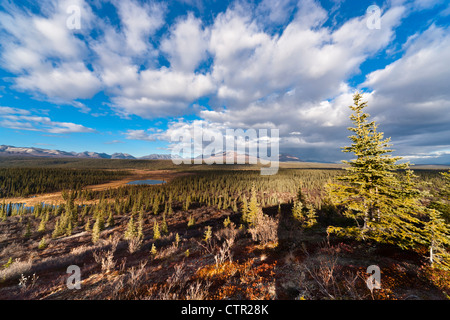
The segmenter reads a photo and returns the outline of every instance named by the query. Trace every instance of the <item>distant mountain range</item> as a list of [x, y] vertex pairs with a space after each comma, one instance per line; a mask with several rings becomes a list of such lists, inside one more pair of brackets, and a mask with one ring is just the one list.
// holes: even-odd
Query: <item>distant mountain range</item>
[[78, 153], [76, 152], [69, 152], [58, 150], [43, 149], [39, 148], [31, 147], [17, 147], [4, 145], [0, 145], [0, 156], [25, 156], [40, 157], [63, 158], [81, 158], [104, 159], [137, 159], [158, 160], [162, 159], [169, 160], [171, 159], [171, 154], [166, 154], [162, 155], [154, 154], [139, 158], [135, 158], [135, 157], [129, 154], [125, 153], [115, 153], [111, 155], [105, 153], [89, 152], [87, 151]]
[[[4, 145], [0, 145], [0, 156], [24, 156], [37, 157], [60, 158], [80, 158], [103, 159], [124, 159], [157, 160], [172, 160], [172, 154], [152, 154], [138, 158], [126, 153], [115, 153], [111, 155], [105, 153], [89, 152], [87, 151], [78, 153], [76, 152], [70, 152], [58, 150], [45, 149], [32, 147], [19, 147]], [[302, 160], [294, 156], [286, 154], [280, 154], [279, 159], [280, 162], [301, 162]], [[217, 159], [223, 158], [225, 163], [227, 152], [222, 152], [212, 156], [212, 158]], [[232, 152], [231, 157], [236, 160], [238, 155], [236, 152]], [[245, 155], [246, 164], [251, 157]], [[175, 157], [179, 159], [181, 157]]]
[[282, 153], [281, 155], [280, 153], [279, 160], [281, 162], [304, 162], [304, 161], [297, 157], [287, 154]]
[[146, 160], [170, 160], [173, 158], [180, 159], [179, 158], [181, 157], [177, 156], [173, 156], [170, 154], [149, 154], [151, 155], [144, 156], [139, 158], [139, 159]]
[[[213, 159], [218, 160], [222, 158], [222, 159], [225, 164], [227, 157], [233, 158], [236, 163], [239, 154], [235, 151], [229, 152], [224, 151], [213, 155], [207, 159]], [[299, 158], [291, 155], [285, 154], [280, 154], [279, 157], [279, 161], [282, 162], [301, 162], [303, 161]], [[245, 163], [248, 163], [252, 161], [257, 161], [258, 159], [257, 157], [251, 156], [247, 154], [245, 154]]]

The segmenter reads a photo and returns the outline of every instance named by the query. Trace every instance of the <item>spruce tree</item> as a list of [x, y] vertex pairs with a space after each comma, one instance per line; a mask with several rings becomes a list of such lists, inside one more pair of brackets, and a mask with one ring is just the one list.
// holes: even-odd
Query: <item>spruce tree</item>
[[92, 241], [95, 245], [100, 238], [100, 234], [103, 229], [103, 224], [102, 220], [101, 215], [97, 215], [97, 216], [96, 220], [92, 229]]
[[175, 246], [178, 247], [181, 240], [180, 241], [180, 237], [178, 233], [176, 233], [175, 238]]
[[248, 212], [248, 204], [247, 197], [244, 195], [242, 198], [241, 211], [242, 209], [242, 222], [247, 222], [248, 216], [247, 218]]
[[302, 219], [303, 213], [303, 203], [297, 200], [294, 203], [292, 210], [292, 215], [294, 218], [294, 219], [298, 220]]
[[191, 199], [190, 195], [188, 195], [185, 201], [185, 208], [184, 206], [185, 211], [188, 211], [191, 203]]
[[153, 239], [156, 240], [160, 239], [161, 235], [160, 230], [160, 228], [158, 223], [155, 218], [154, 222], [153, 231]]
[[168, 234], [168, 226], [166, 220], [166, 216], [163, 212], [163, 216], [161, 224], [161, 232], [164, 234]]
[[157, 253], [157, 250], [155, 245], [153, 242], [150, 252], [152, 257], [155, 257]]
[[445, 184], [444, 184], [443, 188], [439, 192], [438, 209], [443, 215], [447, 223], [450, 223], [450, 171], [446, 172], [442, 172], [441, 174], [444, 179]]
[[211, 226], [207, 226], [205, 231], [204, 234], [203, 241], [207, 242], [206, 243], [210, 242], [210, 241], [212, 237], [212, 228]]
[[60, 236], [60, 235], [64, 233], [63, 225], [62, 220], [63, 217], [60, 217], [56, 220], [54, 228], [52, 235], [52, 238], [56, 238]]
[[112, 210], [110, 210], [109, 216], [107, 220], [107, 226], [110, 227], [114, 226], [115, 222], [114, 219], [114, 215]]
[[143, 211], [142, 209], [139, 213], [138, 219], [138, 223], [137, 236], [139, 239], [143, 239], [144, 237], [144, 231], [143, 233], [144, 223]]
[[7, 213], [6, 204], [4, 200], [2, 206], [1, 204], [0, 217], [2, 221], [6, 221], [7, 219]]
[[70, 236], [72, 234], [73, 230], [72, 220], [68, 219], [67, 225], [66, 227], [66, 231], [65, 229], [66, 233], [65, 232], [66, 236]]
[[445, 184], [442, 191], [441, 192], [446, 201], [450, 202], [450, 170], [447, 172], [443, 172], [440, 174], [444, 177], [445, 183]]
[[450, 270], [450, 227], [448, 223], [450, 208], [450, 171], [441, 173], [444, 179], [445, 184], [439, 191], [439, 199], [438, 203], [433, 203], [427, 211], [427, 220], [425, 224], [425, 230], [427, 238], [427, 242], [429, 253], [429, 257], [432, 267], [436, 267], [441, 269]]
[[31, 227], [30, 220], [28, 219], [25, 232], [24, 235], [25, 238], [29, 238], [31, 235]]
[[310, 228], [317, 224], [317, 218], [316, 209], [310, 204], [308, 204], [306, 208], [307, 209], [306, 212], [304, 220], [302, 222], [302, 227], [306, 228]]
[[246, 218], [244, 221], [245, 222], [250, 225], [253, 225], [256, 218], [259, 212], [260, 208], [258, 202], [256, 188], [254, 182], [252, 185], [251, 192], [251, 196], [250, 201], [248, 206], [248, 210]]
[[224, 220], [223, 225], [226, 229], [231, 223], [231, 220], [229, 216], [225, 219]]
[[352, 142], [351, 146], [343, 148], [343, 152], [355, 154], [356, 158], [350, 161], [343, 161], [347, 165], [345, 174], [339, 177], [340, 184], [332, 183], [327, 186], [329, 195], [334, 204], [341, 207], [345, 216], [354, 220], [356, 226], [350, 227], [329, 227], [328, 232], [346, 236], [353, 236], [360, 240], [372, 240], [396, 244], [403, 248], [408, 248], [424, 243], [424, 238], [419, 217], [424, 209], [419, 200], [420, 193], [417, 188], [412, 171], [407, 171], [404, 178], [400, 180], [397, 170], [408, 168], [408, 164], [396, 164], [402, 158], [391, 156], [391, 150], [390, 138], [385, 139], [383, 133], [377, 131], [378, 125], [373, 121], [369, 121], [369, 114], [363, 112], [368, 103], [362, 101], [362, 94], [356, 93], [353, 99], [355, 104], [349, 108], [354, 112], [350, 118], [355, 126], [348, 129], [354, 134], [349, 137]]
[[12, 216], [12, 208], [13, 206], [11, 202], [7, 205], [7, 207], [6, 216], [8, 217]]
[[46, 225], [46, 224], [49, 219], [49, 212], [47, 211], [46, 215], [42, 218], [38, 227], [38, 232], [45, 232], [46, 228], [45, 229]]
[[299, 199], [304, 199], [299, 191], [299, 195], [298, 197], [294, 202], [294, 204], [292, 210], [292, 214], [295, 220], [299, 221], [302, 227], [305, 228], [309, 228], [313, 226], [317, 223], [317, 217], [315, 208], [310, 204], [308, 202], [305, 206], [304, 203]]
[[85, 231], [89, 232], [91, 230], [90, 223], [90, 219], [88, 216], [88, 218], [85, 225]]
[[236, 198], [235, 200], [233, 200], [232, 204], [232, 208], [233, 212], [237, 213], [238, 211], [237, 202]]
[[126, 240], [130, 240], [134, 238], [137, 235], [137, 231], [135, 226], [134, 219], [133, 215], [132, 214], [128, 222], [126, 232], [125, 230], [124, 239]]
[[194, 226], [195, 224], [195, 219], [193, 215], [190, 215], [188, 221], [187, 227], [189, 228]]
[[450, 228], [441, 215], [436, 209], [431, 209], [427, 211], [429, 212], [428, 220], [424, 227], [427, 237], [428, 241], [429, 255], [431, 266], [446, 270], [450, 270], [450, 252], [447, 250], [450, 249]]
[[159, 204], [160, 206], [158, 198], [156, 198], [153, 203], [153, 205], [152, 210], [154, 215], [157, 215], [159, 211]]
[[43, 236], [38, 245], [38, 249], [42, 250], [46, 248], [47, 246], [47, 241], [45, 236]]

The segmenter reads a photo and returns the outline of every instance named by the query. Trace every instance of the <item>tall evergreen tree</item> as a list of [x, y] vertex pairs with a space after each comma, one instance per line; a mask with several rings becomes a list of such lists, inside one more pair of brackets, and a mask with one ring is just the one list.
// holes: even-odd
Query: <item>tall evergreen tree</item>
[[247, 217], [245, 222], [249, 224], [249, 225], [253, 225], [259, 210], [261, 210], [258, 203], [256, 188], [254, 182], [252, 185], [251, 192], [251, 196], [250, 201], [248, 205], [248, 210]]
[[448, 172], [444, 172], [440, 174], [444, 177], [446, 183], [443, 189], [443, 194], [446, 198], [447, 201], [450, 201], [450, 169]]
[[247, 216], [248, 214], [248, 204], [247, 197], [244, 195], [243, 194], [241, 207], [242, 213], [242, 222], [246, 223], [248, 218]]
[[445, 185], [439, 191], [439, 199], [438, 203], [433, 203], [427, 211], [427, 220], [425, 224], [425, 230], [427, 238], [427, 243], [429, 251], [429, 257], [431, 266], [447, 270], [450, 270], [450, 228], [449, 224], [450, 200], [450, 171], [441, 173], [444, 178]]
[[93, 243], [97, 243], [100, 238], [100, 234], [103, 229], [103, 225], [104, 225], [102, 217], [100, 214], [98, 214], [95, 222], [92, 229], [92, 241]]
[[135, 224], [133, 215], [132, 214], [128, 222], [126, 230], [124, 235], [124, 239], [126, 240], [130, 240], [137, 236], [137, 232]]
[[314, 226], [317, 222], [317, 217], [315, 208], [311, 204], [306, 202], [306, 200], [301, 191], [300, 187], [297, 195], [297, 199], [294, 202], [292, 210], [292, 215], [294, 219], [300, 222], [302, 227], [307, 228]]
[[161, 236], [159, 224], [156, 220], [157, 219], [154, 219], [153, 232], [153, 239], [156, 240], [160, 239]]
[[444, 186], [439, 190], [437, 200], [432, 203], [432, 207], [436, 209], [442, 213], [443, 217], [446, 221], [448, 223], [450, 223], [450, 171], [446, 172], [442, 172], [441, 174], [444, 179]]
[[143, 210], [140, 210], [138, 218], [137, 236], [139, 239], [143, 239], [144, 237], [144, 231], [143, 233], [144, 225], [144, 218], [143, 214], [144, 214]]
[[447, 270], [450, 270], [450, 253], [448, 250], [450, 247], [450, 227], [441, 216], [438, 210], [430, 209], [429, 212], [428, 221], [425, 225], [425, 230], [427, 237], [428, 241], [429, 255], [430, 262], [432, 267], [436, 267]]
[[400, 179], [397, 170], [408, 168], [408, 164], [396, 164], [402, 158], [391, 156], [391, 150], [390, 138], [385, 139], [383, 133], [377, 131], [378, 125], [373, 121], [369, 121], [369, 115], [363, 111], [367, 106], [367, 101], [363, 102], [361, 93], [355, 93], [354, 98], [354, 105], [349, 107], [353, 112], [350, 118], [355, 126], [348, 129], [354, 134], [349, 137], [352, 142], [351, 146], [343, 148], [343, 152], [355, 154], [356, 158], [350, 161], [344, 161], [348, 166], [345, 174], [339, 177], [340, 184], [333, 183], [328, 185], [329, 195], [334, 204], [343, 207], [345, 216], [354, 220], [356, 225], [352, 227], [329, 227], [329, 232], [333, 232], [341, 235], [352, 236], [362, 240], [372, 239], [380, 242], [394, 243], [403, 248], [412, 247], [419, 243], [423, 244], [425, 240], [421, 228], [421, 222], [419, 218], [424, 209], [419, 200], [420, 193], [417, 188], [412, 171], [407, 171], [405, 177]]

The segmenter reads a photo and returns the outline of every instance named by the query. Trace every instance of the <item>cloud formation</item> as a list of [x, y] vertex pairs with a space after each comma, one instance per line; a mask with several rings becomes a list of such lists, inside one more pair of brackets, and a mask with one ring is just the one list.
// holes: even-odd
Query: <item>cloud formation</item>
[[446, 150], [450, 150], [450, 126], [450, 87], [448, 81], [450, 77], [450, 31], [448, 27], [439, 27], [432, 25], [422, 33], [411, 36], [405, 46], [405, 53], [402, 58], [388, 65], [384, 68], [373, 72], [368, 75], [363, 85], [372, 88], [371, 107], [386, 133], [396, 137], [396, 148], [403, 154], [418, 154], [429, 151], [439, 155], [444, 155]]
[[[370, 104], [370, 113], [380, 122], [387, 136], [393, 136], [399, 152], [412, 157], [427, 152], [439, 155], [449, 150], [448, 133], [450, 98], [448, 80], [450, 76], [450, 34], [448, 26], [433, 24], [411, 32], [404, 43], [397, 42], [397, 30], [410, 14], [446, 5], [441, 0], [390, 0], [382, 8], [380, 29], [368, 29], [365, 11], [350, 14], [339, 22], [334, 15], [344, 3], [338, 0], [328, 12], [318, 1], [264, 0], [257, 2], [233, 1], [224, 10], [211, 17], [200, 13], [207, 11], [208, 2], [180, 0], [184, 4], [197, 9], [172, 17], [170, 3], [154, 1], [144, 2], [137, 0], [98, 2], [60, 0], [56, 1], [45, 0], [36, 5], [38, 10], [27, 10], [12, 3], [3, 4], [0, 13], [0, 62], [2, 67], [12, 73], [13, 87], [54, 103], [71, 105], [86, 113], [91, 110], [80, 100], [89, 99], [102, 91], [108, 99], [107, 104], [121, 117], [136, 115], [145, 119], [165, 117], [175, 118], [193, 114], [207, 126], [223, 128], [276, 128], [280, 130], [281, 147], [303, 158], [336, 161], [342, 158], [339, 147], [346, 143], [349, 109], [355, 89], [365, 91]], [[55, 123], [50, 118], [16, 113], [3, 107], [1, 125], [12, 128], [89, 132], [89, 128], [65, 122]], [[124, 134], [127, 139], [150, 141], [167, 138], [171, 132], [190, 126], [194, 122], [181, 120], [170, 122], [165, 135], [146, 130], [127, 130]], [[82, 28], [75, 31], [66, 27], [68, 5], [81, 7]], [[367, 62], [396, 51], [400, 53], [388, 63], [360, 75]], [[351, 78], [361, 75], [362, 83], [351, 84]], [[200, 99], [207, 99], [207, 106], [198, 107]], [[103, 15], [106, 4], [111, 15]]]
[[45, 117], [34, 115], [29, 111], [24, 109], [11, 108], [7, 107], [0, 107], [0, 126], [12, 129], [31, 131], [36, 131], [57, 134], [82, 133], [95, 132], [95, 130], [82, 125], [69, 122], [62, 122], [52, 121], [49, 117]]

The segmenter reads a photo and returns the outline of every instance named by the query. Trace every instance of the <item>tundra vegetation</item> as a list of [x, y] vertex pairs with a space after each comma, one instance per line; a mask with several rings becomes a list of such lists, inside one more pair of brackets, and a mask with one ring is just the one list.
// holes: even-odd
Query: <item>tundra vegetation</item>
[[[215, 166], [180, 166], [175, 169], [185, 173], [162, 185], [124, 186], [103, 190], [93, 190], [84, 187], [124, 177], [124, 170], [109, 170], [93, 167], [92, 161], [84, 168], [61, 168], [62, 163], [55, 159], [56, 167], [37, 165], [49, 160], [19, 161], [17, 167], [8, 166], [0, 170], [0, 193], [2, 197], [31, 195], [64, 190], [61, 201], [28, 207], [0, 200], [0, 299], [7, 299], [344, 299], [448, 299], [450, 294], [450, 173], [442, 170], [414, 170], [391, 154], [390, 143], [365, 111], [367, 107], [360, 94], [355, 94], [352, 110], [351, 145], [342, 149], [355, 157], [342, 169], [316, 169], [300, 164], [281, 169], [277, 175], [261, 177], [259, 169], [252, 166], [227, 167]], [[366, 285], [367, 268], [372, 264], [381, 268], [381, 289], [370, 290]], [[81, 290], [71, 290], [66, 287], [69, 265], [78, 265], [81, 270]], [[144, 164], [140, 161], [135, 165], [151, 170], [168, 169], [170, 165], [154, 161]]]

